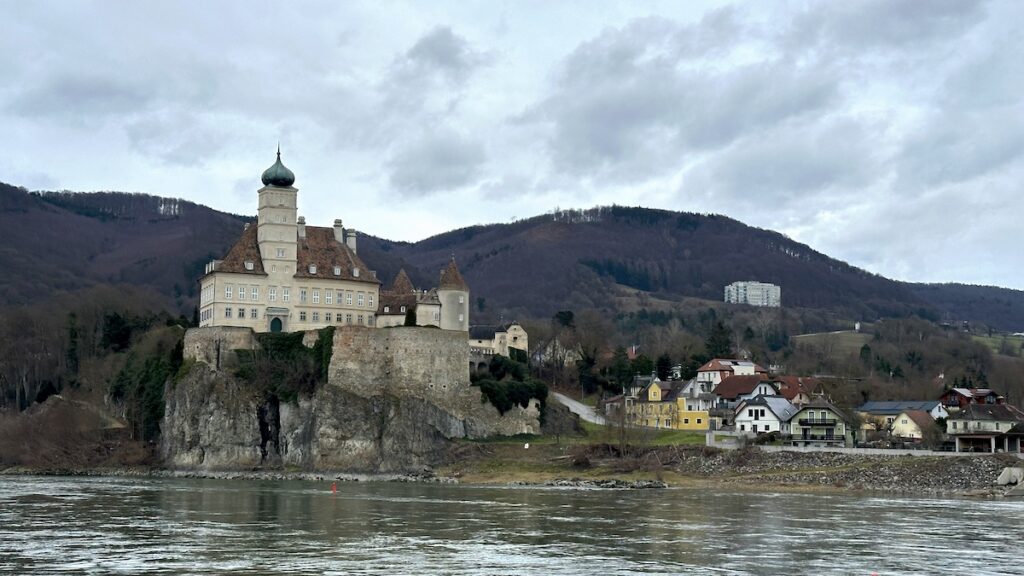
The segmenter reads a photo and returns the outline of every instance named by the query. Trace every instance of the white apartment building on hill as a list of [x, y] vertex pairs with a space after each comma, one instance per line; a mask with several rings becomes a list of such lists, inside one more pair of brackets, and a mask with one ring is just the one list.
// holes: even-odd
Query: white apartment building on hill
[[738, 281], [726, 286], [724, 290], [724, 302], [731, 303], [746, 304], [755, 306], [772, 307], [781, 307], [781, 288], [777, 285], [755, 281]]

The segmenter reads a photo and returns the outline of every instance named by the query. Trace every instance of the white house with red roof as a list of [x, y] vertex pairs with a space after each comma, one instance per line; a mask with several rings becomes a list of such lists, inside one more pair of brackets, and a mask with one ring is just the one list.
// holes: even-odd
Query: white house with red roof
[[702, 366], [698, 369], [696, 379], [697, 383], [710, 384], [711, 388], [707, 391], [713, 391], [721, 381], [730, 376], [764, 374], [769, 373], [764, 368], [751, 361], [734, 359], [713, 359]]

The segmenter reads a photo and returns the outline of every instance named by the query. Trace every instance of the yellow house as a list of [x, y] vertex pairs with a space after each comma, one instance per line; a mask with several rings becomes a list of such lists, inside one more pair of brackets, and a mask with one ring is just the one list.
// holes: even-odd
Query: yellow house
[[709, 428], [709, 416], [708, 411], [686, 410], [685, 398], [677, 398], [682, 382], [667, 382], [654, 378], [649, 384], [640, 390], [634, 403], [626, 405], [630, 423], [635, 426], [669, 429], [703, 431]]
[[922, 439], [924, 435], [924, 431], [933, 428], [937, 429], [937, 425], [930, 415], [926, 412], [919, 410], [905, 410], [898, 415], [891, 424], [891, 435], [898, 438], [911, 439]]
[[680, 430], [705, 431], [709, 429], [709, 423], [710, 417], [708, 411], [694, 410], [686, 410], [685, 399], [681, 398], [676, 399], [677, 406], [676, 407], [675, 428]]

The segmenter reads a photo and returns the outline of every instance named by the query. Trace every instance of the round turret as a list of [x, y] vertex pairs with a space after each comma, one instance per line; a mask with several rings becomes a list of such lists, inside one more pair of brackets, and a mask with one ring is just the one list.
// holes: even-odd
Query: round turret
[[283, 187], [290, 187], [294, 184], [295, 176], [293, 172], [282, 164], [280, 156], [280, 149], [278, 149], [276, 162], [270, 167], [264, 171], [261, 178], [264, 185], [268, 186]]

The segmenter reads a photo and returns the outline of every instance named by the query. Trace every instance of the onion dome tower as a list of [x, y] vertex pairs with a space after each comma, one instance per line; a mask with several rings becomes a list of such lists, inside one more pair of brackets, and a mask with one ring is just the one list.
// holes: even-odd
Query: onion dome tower
[[282, 164], [281, 159], [280, 147], [278, 147], [277, 156], [275, 163], [264, 171], [261, 178], [264, 185], [285, 188], [291, 187], [295, 181], [295, 176], [293, 172]]

